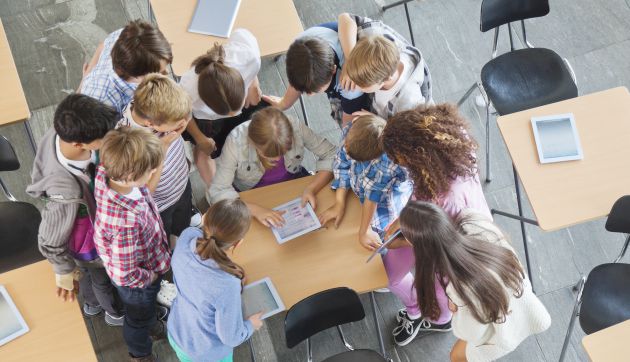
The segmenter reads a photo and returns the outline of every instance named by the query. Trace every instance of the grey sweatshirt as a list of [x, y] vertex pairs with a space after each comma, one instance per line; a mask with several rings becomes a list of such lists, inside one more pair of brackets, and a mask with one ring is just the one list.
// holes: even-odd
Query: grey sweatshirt
[[[49, 129], [39, 143], [31, 175], [32, 182], [25, 190], [31, 196], [45, 200], [45, 206], [42, 212], [42, 219], [39, 229], [38, 238], [39, 250], [52, 265], [55, 273], [61, 275], [71, 273], [80, 262], [73, 258], [68, 249], [68, 240], [73, 228], [80, 204], [87, 206], [92, 221], [96, 210], [95, 201], [87, 183], [69, 172], [57, 159], [55, 143], [56, 137], [55, 129]], [[97, 264], [101, 261], [97, 260]]]

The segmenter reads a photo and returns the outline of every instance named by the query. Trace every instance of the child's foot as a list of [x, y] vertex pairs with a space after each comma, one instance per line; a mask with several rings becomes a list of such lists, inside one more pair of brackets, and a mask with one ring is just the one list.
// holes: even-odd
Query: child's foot
[[452, 330], [451, 323], [450, 321], [444, 324], [435, 324], [424, 318], [411, 319], [406, 312], [402, 313], [400, 311], [396, 318], [399, 319], [399, 325], [394, 328], [393, 332], [395, 343], [400, 346], [404, 346], [410, 343], [417, 335], [421, 331], [447, 332]]
[[157, 295], [157, 302], [162, 305], [167, 307], [171, 307], [174, 299], [176, 298], [177, 292], [175, 284], [169, 282], [163, 279], [161, 282], [160, 290]]
[[202, 218], [200, 211], [194, 206], [192, 206], [190, 225], [192, 227], [197, 227], [201, 226]]
[[95, 316], [99, 314], [103, 311], [103, 309], [100, 305], [92, 306], [84, 302], [83, 307], [83, 312], [86, 316], [90, 317]]
[[106, 324], [113, 327], [122, 327], [124, 323], [124, 315], [119, 315], [121, 316], [109, 314], [106, 310], [104, 319]]

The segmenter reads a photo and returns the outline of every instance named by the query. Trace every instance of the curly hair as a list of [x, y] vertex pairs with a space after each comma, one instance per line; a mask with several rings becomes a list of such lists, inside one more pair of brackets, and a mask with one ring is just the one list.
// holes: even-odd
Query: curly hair
[[381, 137], [381, 141], [383, 149], [390, 159], [408, 169], [415, 185], [415, 195], [418, 200], [432, 201], [449, 191], [452, 181], [458, 177], [474, 176], [477, 171], [475, 152], [477, 148], [477, 144], [469, 135], [467, 122], [459, 113], [454, 105], [448, 104], [440, 104], [432, 106], [423, 105], [414, 109], [397, 113], [389, 119]]

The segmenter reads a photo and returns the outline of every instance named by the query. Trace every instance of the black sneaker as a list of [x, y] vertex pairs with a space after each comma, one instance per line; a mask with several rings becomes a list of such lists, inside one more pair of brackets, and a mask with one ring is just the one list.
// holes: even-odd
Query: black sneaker
[[400, 317], [400, 321], [398, 326], [394, 328], [393, 332], [395, 343], [400, 346], [404, 346], [410, 343], [417, 335], [421, 331], [447, 332], [452, 330], [451, 323], [450, 321], [441, 325], [435, 324], [422, 317], [415, 320], [409, 319], [407, 312], [401, 313], [400, 310], [397, 319]]
[[396, 316], [396, 321], [400, 323], [402, 319], [406, 318], [409, 319], [408, 316], [408, 314], [405, 308], [403, 308], [399, 310]]

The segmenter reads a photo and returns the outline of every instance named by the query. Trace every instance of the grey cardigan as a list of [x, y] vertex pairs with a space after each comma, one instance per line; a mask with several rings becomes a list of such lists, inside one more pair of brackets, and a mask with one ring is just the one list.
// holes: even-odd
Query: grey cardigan
[[[248, 128], [251, 121], [247, 121], [238, 126], [229, 134], [223, 147], [221, 155], [217, 160], [217, 170], [206, 196], [208, 202], [212, 204], [223, 199], [235, 199], [239, 197], [235, 187], [241, 191], [249, 190], [259, 182], [265, 172], [256, 152], [248, 137]], [[316, 171], [331, 171], [333, 161], [337, 148], [325, 138], [316, 134], [301, 121], [290, 119], [293, 127], [294, 138], [292, 147], [284, 156], [286, 170], [291, 173], [296, 173], [300, 171], [304, 157], [304, 148], [312, 152], [317, 158]]]

